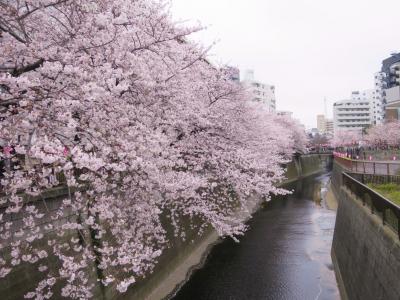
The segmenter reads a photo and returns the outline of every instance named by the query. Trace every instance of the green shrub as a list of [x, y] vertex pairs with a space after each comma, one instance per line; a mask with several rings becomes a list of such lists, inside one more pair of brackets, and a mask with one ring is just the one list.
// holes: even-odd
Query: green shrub
[[390, 183], [388, 184], [368, 184], [368, 186], [385, 197], [394, 202], [395, 204], [400, 205], [400, 184]]

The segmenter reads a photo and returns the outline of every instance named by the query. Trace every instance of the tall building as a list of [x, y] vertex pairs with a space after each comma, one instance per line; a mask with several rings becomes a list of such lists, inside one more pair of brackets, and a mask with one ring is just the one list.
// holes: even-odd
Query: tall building
[[269, 112], [276, 112], [275, 86], [267, 84], [261, 82], [254, 79], [254, 70], [248, 70], [245, 74], [243, 82], [244, 86], [248, 88], [248, 90], [252, 95], [252, 100], [254, 101], [263, 103], [266, 107]]
[[391, 88], [400, 86], [400, 53], [392, 53], [390, 57], [385, 59], [382, 63], [382, 67], [381, 71], [385, 76], [383, 80], [385, 89], [389, 89]]
[[320, 134], [329, 135], [333, 136], [334, 131], [333, 120], [326, 118], [325, 115], [317, 115], [317, 128]]
[[334, 124], [333, 120], [329, 119], [327, 119], [325, 125], [325, 135], [334, 136]]
[[385, 116], [385, 108], [383, 96], [383, 92], [384, 80], [385, 76], [383, 72], [379, 72], [375, 74], [374, 79], [374, 83], [375, 85], [373, 90], [372, 101], [372, 115], [373, 113], [372, 120], [373, 124], [379, 124], [383, 123]]
[[383, 90], [382, 94], [385, 107], [385, 113], [386, 119], [399, 119], [400, 115], [400, 53], [393, 53], [389, 58], [385, 59], [382, 63], [382, 68], [381, 72], [382, 76], [382, 86]]
[[325, 115], [317, 115], [317, 128], [320, 133], [324, 133], [325, 129]]
[[364, 91], [358, 91], [352, 92], [350, 99], [346, 100], [339, 101], [334, 104], [334, 131], [349, 130], [361, 132], [362, 134], [363, 130], [369, 127], [373, 124], [374, 115], [373, 110], [373, 100], [374, 90], [366, 90]]

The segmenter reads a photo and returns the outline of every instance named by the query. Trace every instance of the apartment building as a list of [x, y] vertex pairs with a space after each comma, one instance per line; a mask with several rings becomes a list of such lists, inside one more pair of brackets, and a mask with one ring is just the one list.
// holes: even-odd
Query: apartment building
[[367, 90], [363, 91], [358, 91], [352, 92], [350, 99], [346, 100], [339, 101], [334, 104], [334, 131], [348, 130], [357, 131], [362, 133], [364, 129], [370, 127], [373, 123], [374, 116], [373, 111], [373, 100], [374, 90]]
[[384, 73], [380, 72], [379, 72], [374, 75], [374, 82], [375, 86], [374, 87], [371, 102], [372, 100], [372, 105], [371, 109], [372, 115], [372, 120], [373, 124], [380, 124], [384, 122], [385, 116], [385, 108], [383, 96], [383, 91], [384, 81], [383, 81], [385, 77]]
[[400, 119], [400, 53], [392, 53], [390, 57], [383, 60], [382, 65], [381, 73], [382, 79], [381, 78], [383, 103], [385, 104], [385, 115], [386, 119]]
[[324, 115], [317, 115], [317, 128], [320, 134], [329, 135], [333, 136], [334, 132], [334, 124], [333, 120], [326, 118], [326, 116]]
[[334, 121], [331, 119], [326, 119], [325, 126], [325, 134], [330, 136], [334, 136]]
[[254, 70], [248, 70], [245, 74], [243, 82], [244, 85], [252, 95], [252, 101], [263, 103], [266, 107], [269, 112], [276, 112], [276, 106], [275, 87], [272, 85], [266, 84], [262, 82], [255, 80], [254, 75]]

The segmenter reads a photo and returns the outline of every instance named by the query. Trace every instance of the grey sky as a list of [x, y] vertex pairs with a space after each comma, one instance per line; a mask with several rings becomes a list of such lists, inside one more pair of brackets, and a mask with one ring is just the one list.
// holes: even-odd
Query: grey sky
[[256, 79], [275, 85], [277, 93], [277, 105], [279, 110], [291, 110], [308, 127], [316, 127], [316, 115], [324, 112], [324, 97], [328, 98], [328, 115], [332, 114], [332, 102], [348, 98], [352, 90], [373, 88], [373, 74], [380, 69], [382, 60], [392, 52], [400, 49], [400, 0], [233, 0], [171, 0], [174, 18], [178, 20], [200, 21], [202, 25], [207, 26], [207, 30], [194, 37], [208, 45], [215, 41], [218, 42], [211, 52], [217, 61], [237, 66], [244, 70], [249, 68], [254, 69]]

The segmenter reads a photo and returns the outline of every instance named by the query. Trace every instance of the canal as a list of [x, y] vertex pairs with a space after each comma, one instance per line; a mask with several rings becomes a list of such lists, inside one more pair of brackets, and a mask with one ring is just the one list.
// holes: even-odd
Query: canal
[[276, 197], [257, 212], [249, 223], [250, 228], [242, 238], [238, 244], [228, 238], [213, 248], [203, 268], [196, 271], [190, 279], [180, 290], [173, 300], [204, 299], [216, 300], [255, 299], [283, 299], [288, 300], [297, 299], [306, 300], [327, 299], [340, 299], [330, 255], [336, 212], [327, 208], [326, 194], [330, 173], [327, 174], [306, 178], [285, 187], [293, 191], [292, 195]]

